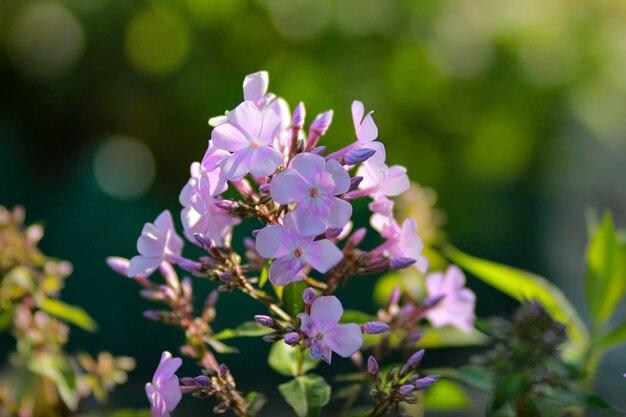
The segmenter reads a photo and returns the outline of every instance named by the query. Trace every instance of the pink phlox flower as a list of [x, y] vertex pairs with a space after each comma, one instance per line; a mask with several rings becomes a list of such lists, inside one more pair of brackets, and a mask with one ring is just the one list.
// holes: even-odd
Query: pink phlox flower
[[378, 129], [372, 117], [373, 111], [368, 112], [365, 116], [364, 106], [362, 102], [355, 100], [352, 104], [351, 110], [356, 134], [359, 142], [363, 144], [373, 141], [378, 137]]
[[160, 362], [155, 372], [151, 383], [146, 383], [145, 390], [151, 405], [151, 413], [152, 417], [169, 417], [169, 413], [175, 409], [182, 397], [180, 389], [179, 380], [175, 373], [182, 364], [181, 358], [173, 358], [170, 352], [163, 352]]
[[294, 213], [290, 212], [285, 216], [284, 225], [269, 225], [260, 230], [256, 238], [256, 249], [261, 256], [267, 259], [275, 259], [269, 269], [269, 279], [275, 285], [281, 286], [304, 279], [305, 275], [302, 270], [307, 264], [321, 273], [325, 273], [340, 262], [343, 257], [342, 252], [330, 240], [324, 239], [315, 241], [315, 236], [305, 236], [301, 234], [294, 219]]
[[382, 246], [386, 255], [392, 258], [410, 258], [416, 261], [415, 265], [421, 273], [427, 273], [429, 262], [425, 255], [423, 255], [424, 244], [417, 232], [417, 222], [412, 218], [405, 219], [401, 226], [392, 218], [388, 218], [387, 222], [376, 226], [382, 226], [380, 230], [381, 235], [387, 240]]
[[250, 101], [245, 101], [228, 114], [228, 121], [217, 126], [212, 131], [211, 140], [215, 147], [233, 153], [222, 161], [220, 165], [226, 179], [231, 180], [236, 180], [240, 179], [249, 173], [257, 177], [265, 177], [274, 173], [283, 160], [283, 155], [272, 147], [276, 135], [281, 124], [279, 116], [272, 110], [262, 112]]
[[228, 189], [228, 183], [221, 168], [222, 161], [230, 155], [227, 151], [216, 148], [210, 141], [208, 148], [196, 172], [192, 169], [191, 176], [198, 179], [197, 185], [195, 192], [203, 196], [213, 197], [221, 194]]
[[301, 233], [305, 235], [314, 235], [322, 233], [327, 227], [342, 228], [347, 224], [352, 214], [352, 208], [351, 204], [335, 196], [346, 193], [350, 186], [350, 176], [336, 160], [326, 160], [322, 157], [311, 153], [302, 153], [294, 157], [288, 169], [276, 175], [270, 183], [270, 195], [278, 204], [288, 204], [297, 203], [294, 213], [295, 220]]
[[338, 324], [343, 314], [343, 307], [337, 297], [333, 296], [322, 296], [316, 298], [310, 308], [310, 314], [302, 313], [298, 314], [298, 317], [301, 321], [300, 329], [308, 336], [310, 345], [310, 355], [312, 359], [317, 359], [322, 358], [330, 365], [333, 352], [345, 358], [349, 357], [355, 353], [362, 345], [363, 339], [361, 328], [356, 323]]
[[137, 249], [140, 255], [133, 257], [130, 262], [128, 275], [131, 277], [139, 275], [148, 276], [158, 268], [161, 263], [171, 255], [175, 256], [179, 256], [182, 250], [184, 243], [175, 231], [171, 214], [166, 210], [159, 215], [154, 223], [145, 223], [141, 236], [137, 239]]
[[370, 220], [371, 226], [376, 230], [382, 233], [386, 225], [394, 223], [393, 215], [394, 201], [383, 195], [379, 195], [374, 198], [374, 200], [368, 204], [368, 207], [372, 213]]
[[370, 142], [364, 146], [375, 150], [376, 152], [372, 157], [360, 165], [356, 175], [364, 177], [359, 186], [360, 190], [366, 190], [374, 197], [382, 195], [387, 196], [396, 196], [403, 193], [410, 187], [410, 183], [407, 174], [406, 168], [398, 165], [389, 167], [385, 164], [386, 152], [383, 144], [379, 142]]
[[227, 211], [214, 204], [221, 199], [215, 197], [211, 197], [211, 193], [207, 189], [199, 186], [200, 170], [200, 164], [194, 163], [191, 167], [191, 177], [179, 195], [179, 200], [183, 208], [181, 211], [181, 219], [183, 226], [185, 236], [192, 242], [196, 242], [194, 235], [200, 233], [205, 235], [215, 242], [216, 245], [221, 246], [230, 242], [233, 227], [240, 223], [241, 220], [228, 214]]
[[435, 306], [427, 311], [426, 318], [436, 327], [441, 327], [447, 325], [451, 325], [458, 328], [464, 332], [469, 333], [473, 330], [475, 318], [475, 306], [476, 296], [471, 290], [465, 287], [465, 277], [461, 269], [454, 265], [450, 265], [445, 273], [439, 272], [435, 272], [428, 275], [426, 279], [426, 284], [427, 294], [429, 298], [444, 296], [444, 298]]

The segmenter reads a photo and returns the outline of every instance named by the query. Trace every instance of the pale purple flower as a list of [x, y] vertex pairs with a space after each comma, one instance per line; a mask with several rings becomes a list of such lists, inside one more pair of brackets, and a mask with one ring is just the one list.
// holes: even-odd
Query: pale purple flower
[[332, 351], [345, 358], [354, 354], [362, 345], [363, 339], [360, 327], [356, 323], [338, 324], [343, 314], [343, 308], [339, 300], [334, 296], [321, 296], [316, 299], [311, 306], [310, 314], [302, 313], [298, 314], [298, 317], [301, 321], [301, 330], [309, 337], [310, 347], [310, 355], [312, 359], [316, 359], [323, 358], [327, 363], [331, 363]]
[[154, 223], [145, 223], [141, 236], [137, 239], [137, 249], [140, 255], [133, 257], [130, 261], [128, 276], [132, 277], [140, 275], [147, 277], [158, 268], [160, 264], [170, 256], [177, 257], [181, 254], [184, 242], [177, 234], [174, 228], [172, 217], [169, 211], [166, 210], [158, 216]]
[[275, 176], [270, 183], [270, 193], [275, 202], [282, 204], [298, 203], [294, 212], [295, 220], [301, 233], [305, 235], [314, 235], [323, 233], [326, 227], [342, 228], [346, 225], [352, 214], [352, 208], [351, 204], [335, 196], [346, 193], [350, 186], [350, 176], [336, 160], [326, 160], [320, 156], [309, 153], [302, 153], [294, 157], [289, 168]]
[[243, 84], [244, 100], [251, 101], [259, 107], [262, 107], [268, 90], [269, 82], [269, 75], [267, 71], [261, 71], [247, 75], [244, 80]]
[[352, 114], [356, 135], [360, 143], [365, 143], [373, 141], [378, 137], [378, 129], [372, 117], [373, 111], [368, 112], [364, 117], [364, 104], [356, 99], [352, 104]]
[[[230, 155], [228, 152], [217, 148], [210, 142], [207, 150], [200, 165], [197, 169], [196, 177], [197, 181], [195, 192], [204, 196], [216, 196], [221, 194], [228, 189], [228, 184], [220, 166], [223, 160]], [[193, 167], [192, 169], [192, 177], [194, 176]]]
[[269, 268], [269, 279], [275, 285], [281, 286], [304, 279], [305, 275], [302, 270], [307, 264], [321, 273], [325, 273], [340, 262], [344, 255], [331, 241], [324, 239], [316, 241], [314, 236], [302, 236], [293, 218], [293, 211], [285, 215], [284, 225], [268, 225], [258, 233], [256, 240], [256, 249], [261, 256], [268, 259], [276, 258]]
[[426, 279], [426, 286], [428, 298], [444, 296], [435, 306], [427, 311], [426, 318], [436, 327], [441, 327], [447, 325], [452, 325], [467, 333], [471, 332], [474, 328], [475, 312], [474, 314], [476, 295], [469, 289], [465, 287], [465, 277], [461, 269], [454, 265], [448, 267], [445, 273], [437, 272], [429, 274]]
[[387, 196], [396, 196], [402, 194], [411, 186], [406, 172], [406, 168], [398, 165], [388, 167], [385, 162], [386, 155], [384, 145], [379, 142], [370, 142], [363, 147], [374, 150], [375, 154], [362, 164], [357, 171], [357, 175], [364, 177], [359, 187], [362, 192], [366, 192], [375, 197], [380, 195]]
[[282, 154], [271, 147], [281, 124], [281, 120], [274, 110], [268, 109], [262, 113], [251, 101], [245, 101], [228, 114], [228, 121], [217, 126], [212, 131], [211, 140], [216, 148], [234, 153], [222, 160], [221, 167], [226, 179], [231, 180], [240, 179], [249, 173], [257, 177], [265, 177], [274, 173], [283, 160]]
[[181, 211], [181, 219], [186, 237], [193, 242], [195, 241], [194, 234], [201, 234], [211, 239], [216, 245], [220, 246], [229, 243], [233, 227], [241, 222], [241, 220], [228, 214], [228, 212], [216, 204], [223, 200], [219, 198], [211, 197], [209, 190], [199, 185], [199, 180], [200, 164], [194, 163], [191, 168], [191, 177], [179, 195], [179, 200], [183, 208]]
[[181, 358], [173, 358], [170, 352], [163, 352], [160, 362], [155, 372], [151, 383], [147, 383], [145, 387], [146, 393], [151, 404], [151, 413], [152, 417], [169, 417], [169, 413], [175, 409], [182, 397], [180, 389], [179, 380], [175, 373], [182, 364]]
[[382, 245], [383, 252], [391, 258], [408, 258], [416, 260], [415, 265], [420, 272], [425, 273], [428, 269], [428, 259], [422, 253], [424, 246], [423, 242], [417, 232], [417, 222], [412, 218], [406, 218], [400, 227], [395, 220], [391, 219], [388, 223], [384, 225], [381, 231], [381, 235], [387, 239], [386, 243]]

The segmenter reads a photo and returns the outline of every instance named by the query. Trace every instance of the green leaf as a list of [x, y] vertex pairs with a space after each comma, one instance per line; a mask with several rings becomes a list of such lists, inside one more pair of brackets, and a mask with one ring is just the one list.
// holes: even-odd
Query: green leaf
[[106, 417], [149, 417], [152, 415], [151, 414], [150, 410], [132, 410], [128, 409], [130, 410], [118, 410], [106, 415]]
[[240, 351], [236, 348], [231, 346], [229, 346], [213, 338], [206, 338], [205, 340], [207, 344], [209, 344], [216, 352], [221, 353], [237, 353]]
[[607, 212], [604, 216], [601, 223], [594, 230], [590, 231], [590, 238], [586, 254], [586, 271], [585, 284], [587, 304], [594, 321], [598, 323], [606, 323], [610, 318], [619, 302], [626, 292], [626, 247], [619, 240], [615, 230], [611, 214]]
[[304, 375], [296, 378], [289, 382], [279, 385], [279, 390], [285, 400], [295, 411], [298, 417], [315, 417], [319, 416], [322, 407], [329, 403], [331, 392], [331, 388], [322, 377], [315, 375]]
[[426, 408], [432, 410], [457, 410], [466, 408], [471, 404], [463, 388], [458, 383], [447, 380], [439, 380], [428, 389], [425, 392], [423, 401]]
[[284, 342], [280, 341], [273, 344], [268, 357], [268, 362], [271, 368], [281, 374], [288, 376], [298, 376], [298, 355], [302, 354], [302, 372], [303, 374], [313, 369], [319, 365], [320, 360], [311, 360], [307, 350], [299, 352], [299, 348], [286, 345]]
[[275, 332], [275, 330], [266, 327], [261, 325], [255, 321], [248, 321], [243, 323], [234, 329], [225, 329], [214, 335], [212, 338], [217, 340], [221, 340], [238, 337], [257, 337], [267, 335]]
[[626, 321], [625, 321], [603, 336], [599, 338], [596, 342], [596, 346], [602, 349], [610, 349], [622, 343], [626, 342]]
[[262, 269], [260, 274], [258, 286], [259, 288], [263, 288], [264, 286], [267, 282], [269, 278], [269, 267], [273, 261], [269, 260], [268, 260]]
[[428, 349], [450, 347], [473, 346], [480, 346], [485, 345], [489, 342], [490, 338], [474, 328], [470, 334], [451, 326], [446, 326], [441, 328], [429, 327], [425, 327], [422, 329], [424, 333], [421, 339], [417, 342], [417, 346]]
[[65, 357], [48, 353], [41, 353], [31, 358], [28, 363], [28, 368], [34, 373], [49, 379], [54, 383], [61, 398], [67, 407], [71, 410], [76, 410], [80, 398], [76, 384], [76, 377], [72, 367]]
[[39, 303], [39, 308], [51, 315], [82, 328], [93, 333], [97, 328], [96, 322], [80, 307], [69, 305], [59, 300], [48, 298], [43, 298]]
[[527, 300], [536, 300], [542, 303], [547, 312], [556, 320], [567, 325], [569, 339], [564, 354], [571, 359], [579, 359], [589, 344], [589, 338], [588, 331], [575, 309], [560, 289], [542, 277], [532, 273], [468, 255], [452, 247], [447, 247], [446, 254], [450, 259], [480, 279], [521, 302]]
[[377, 320], [375, 316], [359, 311], [355, 310], [345, 310], [343, 315], [340, 321], [342, 323], [352, 323], [363, 324], [369, 321]]
[[298, 281], [300, 282], [295, 282], [283, 287], [282, 299], [289, 313], [293, 316], [295, 316], [299, 313], [303, 312], [305, 305], [303, 300], [302, 295], [304, 291], [309, 285], [304, 281]]
[[256, 392], [249, 392], [245, 398], [245, 402], [247, 407], [247, 411], [248, 415], [253, 416], [259, 413], [259, 412], [265, 404], [267, 400], [263, 394]]

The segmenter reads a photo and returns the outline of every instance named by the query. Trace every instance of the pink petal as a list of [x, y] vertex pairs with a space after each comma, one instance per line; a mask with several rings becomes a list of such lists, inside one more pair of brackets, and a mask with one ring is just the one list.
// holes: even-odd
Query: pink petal
[[174, 376], [167, 381], [162, 382], [159, 388], [159, 392], [162, 400], [165, 404], [167, 411], [173, 411], [181, 400], [182, 396], [180, 389], [178, 377]]
[[[246, 135], [250, 139], [258, 136], [261, 130], [262, 124], [262, 115], [258, 108], [250, 101], [244, 101], [231, 112], [228, 115], [229, 120], [237, 127], [243, 131]], [[221, 125], [215, 128], [218, 129]]]
[[362, 121], [359, 131], [358, 135], [358, 139], [362, 142], [370, 142], [374, 140], [378, 137], [378, 130], [376, 125], [372, 117], [373, 112], [369, 112]]
[[211, 172], [217, 169], [219, 164], [225, 157], [229, 156], [228, 152], [222, 149], [218, 149], [212, 141], [209, 141], [209, 145], [207, 150], [203, 158], [201, 163], [202, 169], [208, 172]]
[[450, 265], [446, 271], [444, 284], [447, 291], [453, 293], [459, 290], [464, 287], [465, 283], [465, 277], [462, 271], [458, 266], [454, 265]]
[[325, 273], [340, 262], [343, 258], [343, 254], [341, 250], [330, 241], [325, 239], [317, 241], [311, 243], [305, 247], [302, 256], [306, 263], [321, 273]]
[[246, 175], [249, 171], [252, 152], [252, 148], [245, 148], [237, 151], [227, 158], [224, 161], [222, 168], [225, 178], [232, 181], [240, 179]]
[[321, 296], [316, 299], [311, 306], [311, 311], [310, 315], [313, 321], [317, 323], [337, 324], [343, 314], [343, 308], [337, 297], [333, 296]]
[[284, 171], [276, 175], [272, 180], [270, 184], [270, 193], [273, 200], [280, 204], [289, 204], [300, 201], [307, 196], [308, 185], [299, 173], [293, 169], [288, 168]]
[[243, 83], [244, 98], [246, 101], [250, 101], [257, 102], [263, 98], [267, 92], [268, 87], [269, 83], [269, 74], [265, 71], [260, 71], [246, 76]]
[[314, 199], [306, 198], [299, 203], [294, 211], [294, 219], [301, 234], [305, 236], [311, 236], [323, 233], [326, 227], [322, 220], [321, 221], [320, 216], [316, 201]]
[[141, 235], [137, 241], [137, 249], [140, 254], [149, 257], [159, 257], [163, 255], [165, 242], [160, 236], [148, 235]]
[[275, 112], [279, 119], [278, 129], [281, 130], [288, 128], [291, 123], [291, 113], [288, 105], [286, 101], [281, 98], [277, 98], [270, 103], [267, 107], [267, 110], [271, 110]]
[[343, 357], [346, 358], [354, 354], [363, 344], [363, 336], [360, 327], [354, 323], [347, 323], [349, 324], [338, 325], [333, 332], [333, 340], [339, 347], [333, 348], [334, 352]]
[[320, 180], [326, 164], [325, 159], [321, 156], [309, 153], [301, 153], [294, 157], [290, 165], [290, 167], [296, 170], [305, 180], [308, 184], [318, 184]]
[[325, 171], [331, 175], [334, 185], [334, 189], [333, 194], [336, 195], [343, 194], [347, 192], [350, 186], [350, 176], [340, 164], [337, 160], [332, 159], [325, 162]]
[[430, 274], [426, 277], [426, 283], [427, 293], [429, 297], [445, 294], [444, 287], [444, 280], [443, 273], [439, 272], [435, 272]]
[[156, 385], [173, 377], [178, 369], [182, 364], [182, 360], [179, 358], [174, 358], [170, 352], [164, 351], [162, 355], [159, 365], [156, 370], [154, 375], [153, 382]]
[[332, 227], [343, 228], [347, 224], [351, 217], [353, 210], [352, 205], [348, 202], [339, 198], [333, 197], [323, 199], [325, 200], [329, 209], [329, 215], [324, 219], [323, 219], [328, 227]]
[[181, 220], [183, 227], [185, 231], [185, 235], [191, 242], [195, 242], [194, 233], [205, 233], [208, 227], [208, 217], [200, 214], [193, 207], [188, 207], [181, 210]]
[[383, 180], [380, 185], [380, 191], [387, 196], [397, 196], [409, 189], [410, 183], [404, 167], [396, 165], [391, 167], [385, 172]]
[[272, 110], [267, 109], [263, 114], [262, 124], [258, 138], [259, 138], [259, 144], [264, 145], [271, 145], [278, 131], [281, 121], [278, 115]]
[[228, 183], [219, 170], [209, 172], [205, 172], [200, 176], [198, 180], [198, 184], [197, 188], [200, 194], [200, 197], [204, 199], [222, 194], [224, 192], [228, 189]]
[[290, 283], [303, 280], [305, 275], [299, 273], [304, 266], [304, 263], [290, 254], [285, 256], [284, 256], [277, 259], [272, 263], [269, 269], [269, 279], [273, 285], [284, 286]]
[[363, 103], [357, 100], [354, 100], [351, 107], [353, 121], [355, 129], [355, 131], [358, 134], [363, 117], [364, 113], [364, 107]]
[[275, 172], [278, 167], [282, 162], [283, 158], [281, 154], [270, 146], [262, 146], [257, 149], [253, 150], [250, 162], [250, 171], [253, 176], [258, 177], [262, 177], [269, 176]]
[[154, 223], [157, 228], [163, 231], [173, 229], [173, 221], [172, 216], [169, 210], [165, 210], [158, 216]]
[[222, 123], [213, 129], [211, 136], [211, 141], [214, 146], [219, 149], [233, 152], [246, 147], [250, 146], [250, 139], [240, 130], [231, 123]]
[[157, 269], [162, 261], [162, 258], [150, 258], [143, 256], [136, 256], [131, 258], [129, 266], [129, 271], [128, 273], [129, 277], [133, 277], [139, 275], [148, 276]]
[[269, 225], [260, 230], [256, 238], [256, 249], [263, 258], [270, 259], [283, 256], [287, 254], [287, 250], [282, 243], [285, 240], [289, 239], [289, 237], [285, 231], [284, 227], [277, 225]]

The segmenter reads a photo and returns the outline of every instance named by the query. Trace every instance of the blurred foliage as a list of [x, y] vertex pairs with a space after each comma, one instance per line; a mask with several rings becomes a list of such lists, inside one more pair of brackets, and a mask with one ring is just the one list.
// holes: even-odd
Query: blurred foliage
[[50, 258], [39, 251], [37, 244], [44, 234], [41, 225], [23, 226], [25, 214], [23, 209], [18, 207], [11, 212], [0, 205], [0, 332], [10, 334], [16, 340], [16, 352], [9, 353], [8, 366], [0, 372], [0, 416], [51, 417], [73, 415], [80, 400], [92, 394], [100, 401], [106, 400], [108, 392], [116, 385], [127, 381], [127, 372], [135, 367], [134, 359], [127, 357], [113, 357], [109, 352], [101, 352], [96, 359], [87, 353], [80, 353], [75, 356], [67, 354], [64, 350], [69, 334], [69, 323], [91, 331], [95, 330], [96, 324], [85, 311], [78, 307], [67, 305], [58, 299], [65, 280], [72, 271], [71, 263]]

